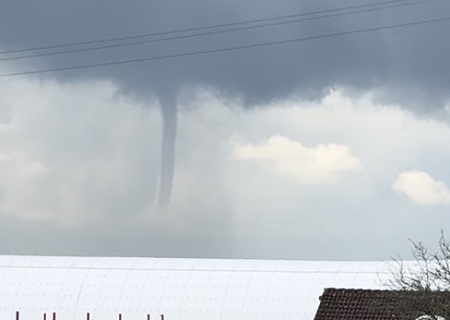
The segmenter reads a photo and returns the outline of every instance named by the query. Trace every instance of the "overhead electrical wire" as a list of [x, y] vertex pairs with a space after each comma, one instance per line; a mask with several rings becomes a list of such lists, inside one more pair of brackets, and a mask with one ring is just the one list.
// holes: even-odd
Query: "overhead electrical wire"
[[434, 23], [446, 21], [450, 21], [450, 16], [431, 19], [384, 26], [333, 33], [329, 34], [273, 41], [254, 44], [222, 48], [201, 51], [197, 51], [166, 55], [147, 57], [135, 59], [123, 60], [100, 63], [82, 65], [78, 65], [58, 68], [53, 68], [30, 71], [18, 72], [6, 74], [0, 74], [0, 78], [3, 78], [16, 76], [40, 74], [45, 73], [67, 71], [71, 70], [84, 69], [117, 65], [129, 64], [143, 62], [171, 59], [185, 57], [235, 51], [247, 49], [265, 47], [284, 44], [300, 42], [327, 38], [331, 38], [341, 36], [355, 34], [359, 34], [384, 30], [394, 29]]
[[[399, 4], [403, 3], [404, 5], [417, 4], [408, 0], [391, 0], [389, 1], [385, 1], [368, 4], [350, 6], [302, 13], [264, 18], [221, 24], [205, 26], [175, 30], [141, 34], [122, 37], [117, 37], [69, 43], [43, 46], [32, 47], [14, 50], [0, 51], [0, 55], [20, 53], [34, 51], [54, 49], [88, 45], [111, 42], [129, 40], [142, 38], [168, 35], [213, 29], [243, 25], [264, 22], [303, 17], [314, 15], [350, 10], [380, 6], [398, 3]], [[425, 1], [418, 1], [417, 3], [434, 2], [443, 0], [427, 0]]]
[[[41, 53], [19, 56], [0, 58], [0, 62], [5, 61], [20, 60], [32, 58], [59, 55], [91, 51], [110, 49], [114, 48], [139, 45], [153, 43], [177, 40], [216, 34], [227, 33], [246, 30], [262, 28], [308, 21], [314, 20], [361, 13], [376, 11], [401, 7], [427, 3], [440, 0], [429, 0], [413, 1], [395, 0], [396, 4], [391, 5], [366, 9], [363, 9], [346, 12], [342, 12], [326, 15], [309, 17], [292, 20], [254, 25], [229, 29], [217, 30], [206, 32], [154, 39], [143, 40], [136, 42], [118, 43], [100, 46], [84, 48], [78, 48], [67, 50]], [[397, 2], [402, 1], [402, 4]]]

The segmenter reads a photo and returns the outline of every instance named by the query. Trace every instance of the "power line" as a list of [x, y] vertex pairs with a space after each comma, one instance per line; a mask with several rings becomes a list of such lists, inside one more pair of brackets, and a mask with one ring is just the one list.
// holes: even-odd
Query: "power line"
[[[1, 51], [0, 55], [20, 53], [33, 51], [53, 49], [63, 48], [86, 45], [128, 40], [135, 39], [168, 35], [180, 33], [185, 33], [204, 30], [228, 27], [264, 22], [301, 17], [348, 10], [373, 7], [397, 3], [408, 3], [410, 0], [391, 0], [389, 1], [385, 1], [369, 4], [359, 5], [323, 10], [280, 16], [235, 22], [206, 26], [176, 30], [142, 34], [123, 37], [116, 37], [103, 39], [84, 41], [62, 44], [43, 46], [32, 47], [15, 50]], [[440, 0], [429, 0], [424, 2], [442, 1]]]
[[82, 69], [135, 63], [170, 59], [193, 56], [211, 54], [215, 53], [236, 51], [240, 50], [271, 46], [299, 42], [321, 39], [354, 34], [359, 34], [383, 30], [393, 29], [413, 26], [422, 25], [450, 20], [450, 16], [446, 17], [432, 19], [385, 26], [334, 33], [330, 34], [306, 37], [259, 43], [257, 44], [246, 45], [208, 50], [157, 56], [135, 59], [114, 61], [110, 62], [93, 64], [81, 65], [57, 68], [44, 69], [32, 71], [28, 71], [5, 74], [0, 74], [0, 78], [25, 75], [29, 75]]
[[[0, 61], [20, 60], [39, 57], [51, 56], [83, 52], [109, 49], [114, 48], [138, 45], [161, 42], [184, 39], [203, 36], [225, 33], [276, 26], [321, 19], [354, 14], [370, 12], [407, 6], [427, 3], [437, 1], [439, 0], [424, 0], [420, 1], [398, 3], [393, 5], [379, 7], [331, 14], [313, 17], [309, 17], [286, 21], [268, 23], [243, 27], [222, 30], [218, 30], [206, 32], [170, 37], [155, 39], [144, 40], [136, 42], [120, 43], [87, 48], [79, 48], [61, 51], [39, 53], [35, 54], [14, 57], [0, 58]], [[399, 2], [399, 0], [394, 1]]]

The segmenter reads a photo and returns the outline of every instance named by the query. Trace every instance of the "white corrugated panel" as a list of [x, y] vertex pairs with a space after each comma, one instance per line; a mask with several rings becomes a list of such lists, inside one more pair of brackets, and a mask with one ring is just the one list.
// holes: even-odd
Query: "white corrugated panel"
[[346, 262], [226, 260], [139, 258], [34, 257], [30, 256], [0, 256], [0, 316], [2, 320], [14, 320], [16, 311], [20, 311], [20, 320], [40, 320], [46, 312], [47, 320], [51, 320], [52, 313], [56, 312], [57, 320], [84, 320], [88, 312], [91, 320], [115, 320], [122, 313], [122, 320], [147, 320], [147, 314], [151, 314], [151, 320], [159, 320], [162, 313], [165, 320], [236, 320], [240, 319], [251, 320], [281, 319], [312, 320], [319, 303], [319, 297], [325, 287], [352, 288], [381, 288], [380, 275], [387, 274], [388, 264], [381, 262]]

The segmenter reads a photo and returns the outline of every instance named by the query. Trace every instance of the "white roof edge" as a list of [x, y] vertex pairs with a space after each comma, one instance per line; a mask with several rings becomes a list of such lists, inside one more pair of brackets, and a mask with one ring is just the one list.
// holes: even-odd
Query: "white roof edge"
[[104, 269], [131, 269], [131, 270], [142, 269], [199, 270], [208, 271], [244, 271], [297, 272], [312, 272], [365, 273], [385, 272], [393, 264], [385, 261], [328, 261], [324, 260], [320, 261], [308, 260], [274, 260], [252, 259], [226, 259], [182, 258], [156, 258], [134, 257], [95, 257], [73, 256], [43, 256], [21, 255], [0, 255], [0, 267], [18, 267], [37, 268], [41, 267], [50, 268]]

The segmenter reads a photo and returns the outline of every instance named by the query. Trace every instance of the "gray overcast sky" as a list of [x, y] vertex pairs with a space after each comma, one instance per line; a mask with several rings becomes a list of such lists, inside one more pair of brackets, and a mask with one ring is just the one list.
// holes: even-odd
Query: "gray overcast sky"
[[[450, 199], [449, 102], [450, 72], [448, 62], [450, 20], [436, 23], [243, 50], [115, 66], [25, 76], [0, 78], [0, 253], [267, 258], [306, 259], [378, 259], [409, 252], [408, 237], [431, 242], [436, 239], [440, 228], [446, 229]], [[0, 3], [0, 51], [176, 30], [376, 3], [372, 1], [205, 1], [97, 1], [15, 0]], [[399, 1], [367, 11], [275, 26], [104, 50], [0, 62], [0, 74], [218, 49], [295, 38], [310, 37], [446, 17], [450, 17], [450, 3], [444, 0], [428, 1]], [[169, 208], [161, 213], [158, 207], [162, 129], [161, 108], [171, 108], [166, 99], [178, 100], [178, 118], [172, 198]]]

